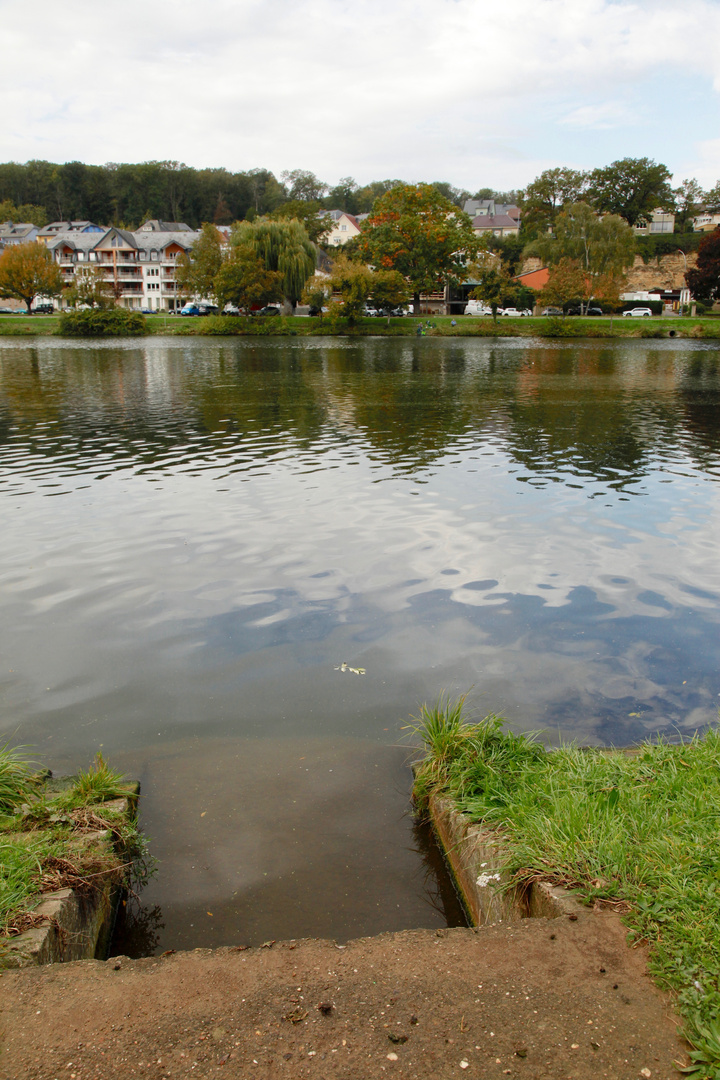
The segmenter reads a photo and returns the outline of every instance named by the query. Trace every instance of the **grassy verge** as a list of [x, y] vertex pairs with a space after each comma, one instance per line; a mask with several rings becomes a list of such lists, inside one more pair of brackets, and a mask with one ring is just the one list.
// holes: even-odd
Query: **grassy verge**
[[[263, 336], [276, 337], [329, 336], [364, 337], [370, 336], [417, 337], [420, 323], [425, 337], [481, 337], [600, 338], [604, 339], [661, 338], [720, 340], [720, 317], [624, 319], [620, 316], [591, 318], [499, 318], [496, 324], [491, 320], [460, 316], [454, 319], [444, 316], [426, 316], [389, 319], [364, 318], [351, 325], [345, 320], [296, 317], [254, 318], [226, 317], [183, 318], [166, 315], [147, 315], [145, 319], [147, 335], [192, 336]], [[61, 336], [60, 318], [56, 316], [0, 316], [0, 337]]]
[[589, 903], [603, 899], [623, 910], [631, 941], [650, 945], [650, 972], [659, 984], [675, 993], [692, 1051], [692, 1076], [720, 1079], [720, 811], [720, 731], [714, 730], [679, 745], [645, 743], [630, 752], [589, 750], [566, 745], [550, 753], [531, 738], [502, 731], [503, 721], [492, 715], [477, 723], [465, 722], [462, 698], [457, 702], [442, 700], [433, 708], [423, 707], [415, 728], [427, 753], [417, 773], [414, 794], [421, 809], [433, 792], [448, 795], [473, 821], [501, 830], [508, 855], [507, 867], [519, 888], [536, 878], [567, 886]]
[[[142, 865], [141, 876], [147, 872], [146, 846], [130, 816], [121, 810], [105, 805], [115, 799], [134, 796], [136, 789], [108, 767], [99, 755], [90, 769], [64, 781], [56, 782], [48, 772], [34, 772], [30, 764], [19, 752], [3, 747], [0, 751], [0, 953], [3, 939], [40, 924], [33, 912], [44, 892], [70, 887], [90, 891], [94, 878], [139, 860]], [[100, 833], [110, 833], [111, 844], [97, 844], [92, 841]]]

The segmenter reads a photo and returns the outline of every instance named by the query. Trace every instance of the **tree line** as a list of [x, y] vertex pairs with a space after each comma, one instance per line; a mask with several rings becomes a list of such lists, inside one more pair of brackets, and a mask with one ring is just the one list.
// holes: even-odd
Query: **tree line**
[[[371, 213], [377, 199], [404, 182], [396, 178], [360, 185], [351, 177], [343, 177], [332, 187], [307, 170], [297, 169], [281, 173], [279, 178], [266, 168], [235, 172], [222, 168], [197, 169], [176, 161], [88, 165], [78, 161], [59, 164], [35, 159], [24, 164], [13, 162], [0, 164], [0, 219], [26, 220], [41, 225], [53, 220], [86, 220], [133, 229], [149, 218], [184, 222], [196, 229], [206, 222], [223, 225], [260, 216], [296, 217], [312, 228], [328, 209], [341, 209], [352, 214]], [[686, 232], [699, 211], [720, 212], [720, 181], [708, 192], [694, 179], [686, 179], [675, 188], [668, 168], [647, 158], [624, 158], [604, 167], [585, 172], [563, 167], [546, 170], [523, 189], [501, 192], [485, 186], [473, 192], [442, 181], [433, 181], [430, 186], [459, 209], [468, 198], [495, 200], [519, 205], [522, 211], [522, 233], [526, 242], [551, 227], [559, 213], [570, 204], [584, 201], [597, 212], [615, 214], [634, 226], [659, 207], [677, 213], [676, 232]]]

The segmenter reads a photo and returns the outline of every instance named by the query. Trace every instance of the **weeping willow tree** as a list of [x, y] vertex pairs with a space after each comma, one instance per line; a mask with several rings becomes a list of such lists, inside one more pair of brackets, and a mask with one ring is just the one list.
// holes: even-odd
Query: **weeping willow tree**
[[316, 266], [316, 249], [302, 223], [298, 220], [276, 221], [260, 218], [252, 222], [244, 221], [236, 224], [232, 231], [230, 239], [232, 245], [254, 250], [263, 262], [266, 270], [282, 274], [282, 291], [286, 303], [293, 309], [301, 297], [306, 281], [314, 274]]

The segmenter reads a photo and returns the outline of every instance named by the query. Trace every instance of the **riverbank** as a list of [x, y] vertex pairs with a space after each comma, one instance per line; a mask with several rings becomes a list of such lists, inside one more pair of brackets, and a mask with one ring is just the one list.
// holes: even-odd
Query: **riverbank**
[[[545, 339], [582, 339], [683, 338], [720, 341], [720, 318], [655, 317], [643, 319], [624, 319], [620, 316], [588, 318], [570, 317], [563, 319], [532, 317], [514, 319], [500, 318], [496, 321], [460, 316], [455, 319], [443, 316], [430, 316], [383, 319], [365, 318], [352, 325], [343, 320], [320, 319], [299, 316], [262, 318], [226, 317], [184, 318], [166, 315], [144, 316], [147, 336], [278, 336], [414, 337], [421, 336], [458, 338], [475, 337], [539, 337]], [[57, 336], [60, 328], [60, 316], [0, 315], [0, 337]]]
[[342, 948], [327, 940], [269, 942], [257, 949], [229, 948], [188, 952], [141, 960], [83, 961], [3, 975], [1, 1080], [85, 1080], [127, 1080], [128, 1076], [262, 1078], [369, 1080], [388, 1077], [445, 1080], [465, 1076], [479, 1080], [559, 1080], [675, 1079], [675, 1061], [686, 1061], [669, 1001], [644, 975], [644, 951], [627, 949], [624, 930], [615, 914], [586, 914], [575, 920], [526, 919], [520, 924], [473, 929], [405, 931], [352, 941]]
[[0, 751], [0, 968], [92, 957], [105, 954], [113, 928], [120, 891], [130, 878], [130, 867], [142, 848], [135, 821], [137, 812], [137, 784], [129, 784], [107, 767], [100, 755], [90, 770], [57, 781], [46, 769], [36, 773], [20, 754], [3, 747]]
[[629, 752], [582, 749], [564, 745], [551, 753], [529, 738], [502, 731], [502, 720], [491, 715], [479, 723], [466, 722], [462, 699], [423, 709], [416, 728], [428, 753], [416, 771], [414, 796], [421, 810], [439, 798], [449, 801], [469, 822], [483, 827], [491, 849], [494, 835], [500, 851], [477, 880], [480, 887], [508, 890], [521, 900], [538, 881], [565, 887], [589, 906], [621, 912], [632, 943], [649, 947], [649, 972], [660, 986], [675, 993], [699, 1076], [714, 1075], [720, 1061], [718, 1016], [720, 969], [717, 924], [720, 913], [720, 855], [717, 850], [717, 825], [720, 818], [720, 730], [678, 745], [646, 743]]

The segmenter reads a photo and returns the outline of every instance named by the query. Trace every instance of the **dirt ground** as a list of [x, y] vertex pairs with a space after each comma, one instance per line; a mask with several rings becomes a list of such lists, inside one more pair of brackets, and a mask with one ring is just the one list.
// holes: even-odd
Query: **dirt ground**
[[590, 913], [577, 919], [531, 920], [474, 930], [406, 931], [353, 941], [341, 948], [331, 941], [311, 940], [269, 943], [258, 949], [199, 950], [140, 960], [84, 961], [4, 973], [0, 979], [0, 1080], [125, 1080], [129, 1077], [176, 1078], [337, 1078], [448, 1078], [586, 1080], [598, 1078], [676, 1080], [675, 1060], [687, 1061], [669, 999], [658, 992], [645, 973], [643, 954], [626, 947], [624, 929], [615, 915]]

